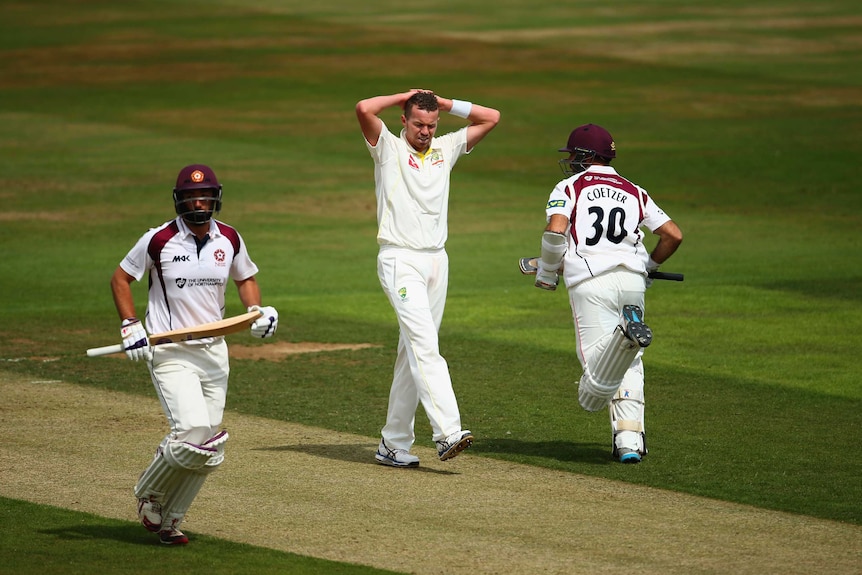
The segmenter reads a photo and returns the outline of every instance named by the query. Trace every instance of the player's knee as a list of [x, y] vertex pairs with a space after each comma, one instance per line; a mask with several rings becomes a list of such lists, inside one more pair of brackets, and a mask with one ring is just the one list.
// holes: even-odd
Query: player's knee
[[[220, 465], [224, 458], [224, 446], [229, 437], [225, 430], [198, 442], [172, 440], [166, 445], [163, 452], [166, 462], [172, 467], [178, 469], [209, 471]], [[206, 428], [208, 435], [210, 428]]]
[[223, 463], [225, 456], [225, 445], [229, 437], [228, 432], [223, 430], [209, 438], [202, 446], [217, 450], [215, 453], [200, 470], [205, 473], [210, 473], [214, 471]]
[[208, 425], [202, 425], [200, 426], [194, 426], [176, 432], [174, 439], [179, 442], [184, 442], [196, 445], [204, 445], [213, 435], [213, 429]]

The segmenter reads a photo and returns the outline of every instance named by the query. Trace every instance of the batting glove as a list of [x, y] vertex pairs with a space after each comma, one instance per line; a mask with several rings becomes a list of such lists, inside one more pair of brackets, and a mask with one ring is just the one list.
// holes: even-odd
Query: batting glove
[[276, 331], [278, 324], [278, 312], [271, 306], [262, 307], [256, 305], [248, 307], [248, 311], [260, 311], [264, 314], [251, 325], [251, 333], [253, 337], [264, 338], [271, 337]]
[[555, 270], [548, 270], [543, 267], [541, 260], [538, 264], [535, 283], [535, 287], [551, 291], [555, 291], [559, 281], [559, 273]]
[[645, 280], [645, 287], [648, 288], [652, 285], [653, 281], [648, 275], [653, 272], [658, 270], [659, 264], [652, 260], [652, 258], [649, 258], [646, 268], [647, 276]]
[[147, 334], [141, 322], [135, 318], [130, 318], [123, 321], [121, 327], [121, 335], [123, 342], [123, 347], [126, 354], [130, 360], [137, 361], [142, 359], [148, 361], [152, 360], [152, 355], [148, 339]]

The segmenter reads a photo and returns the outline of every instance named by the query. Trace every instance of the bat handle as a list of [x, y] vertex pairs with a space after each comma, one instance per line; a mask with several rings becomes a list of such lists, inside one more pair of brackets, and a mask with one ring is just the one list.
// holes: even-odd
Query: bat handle
[[648, 277], [652, 279], [664, 280], [677, 281], [684, 281], [684, 275], [679, 273], [675, 273], [656, 271], [648, 273]]
[[112, 354], [115, 353], [119, 353], [123, 351], [123, 347], [122, 344], [116, 344], [112, 345], [88, 349], [86, 353], [88, 357], [93, 357]]

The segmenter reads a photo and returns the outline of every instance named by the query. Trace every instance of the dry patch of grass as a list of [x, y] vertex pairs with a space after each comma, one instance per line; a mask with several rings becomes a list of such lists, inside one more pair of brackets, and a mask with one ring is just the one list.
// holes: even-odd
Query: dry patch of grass
[[[193, 540], [197, 532], [305, 555], [421, 574], [548, 573], [601, 573], [688, 574], [692, 573], [805, 574], [827, 569], [834, 575], [857, 573], [862, 557], [862, 531], [859, 527], [473, 456], [469, 452], [449, 462], [439, 462], [430, 448], [415, 448], [423, 463], [418, 469], [403, 470], [381, 467], [373, 462], [374, 439], [228, 412], [225, 423], [231, 435], [225, 466], [210, 478], [184, 523]], [[38, 382], [0, 371], [0, 495], [127, 520], [136, 521], [131, 487], [166, 429], [158, 401], [58, 382]], [[380, 549], [398, 549], [395, 556]]]
[[238, 359], [248, 359], [278, 361], [288, 355], [325, 352], [329, 351], [352, 350], [366, 349], [372, 347], [380, 347], [370, 343], [348, 344], [343, 344], [308, 342], [293, 343], [289, 342], [277, 342], [268, 345], [250, 346], [235, 344], [231, 346], [231, 356]]

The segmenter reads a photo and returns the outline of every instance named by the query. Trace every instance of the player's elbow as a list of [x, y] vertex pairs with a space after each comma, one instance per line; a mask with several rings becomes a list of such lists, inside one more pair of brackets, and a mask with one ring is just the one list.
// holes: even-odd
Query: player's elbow
[[370, 115], [374, 115], [374, 113], [371, 109], [369, 105], [368, 99], [363, 99], [356, 103], [355, 110], [357, 117], [362, 118]]
[[495, 109], [489, 108], [489, 112], [488, 112], [486, 121], [485, 123], [489, 125], [489, 130], [494, 128], [499, 122], [501, 118], [501, 112]]
[[670, 240], [677, 248], [682, 243], [683, 239], [683, 235], [681, 229], [674, 223], [673, 229]]
[[660, 236], [661, 240], [669, 246], [677, 247], [682, 243], [683, 237], [683, 233], [677, 224], [671, 220], [670, 220], [657, 229], [656, 233]]

